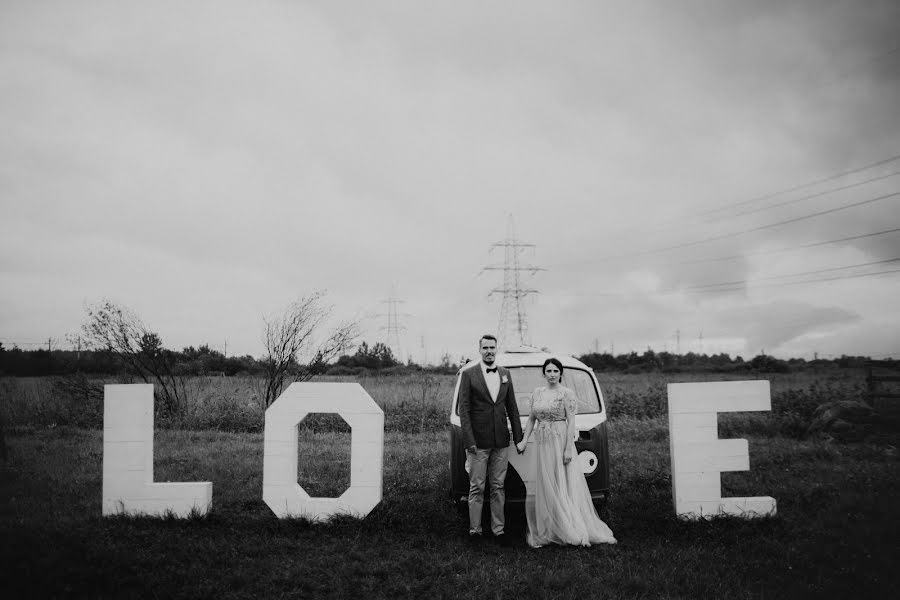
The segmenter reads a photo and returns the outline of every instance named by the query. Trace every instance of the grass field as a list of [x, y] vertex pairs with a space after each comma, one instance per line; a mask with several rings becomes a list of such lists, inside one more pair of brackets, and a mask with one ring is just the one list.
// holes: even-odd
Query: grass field
[[[836, 400], [860, 400], [865, 390], [864, 372], [858, 369], [842, 369], [817, 372], [748, 375], [646, 373], [642, 374], [598, 373], [610, 417], [660, 418], [666, 416], [666, 383], [758, 378], [771, 380], [773, 412], [748, 417], [747, 421], [764, 430], [775, 428], [790, 436], [801, 437], [817, 405]], [[0, 378], [0, 420], [8, 427], [49, 427], [66, 425], [89, 428], [102, 428], [102, 387], [91, 396], [65, 378]], [[349, 378], [345, 377], [319, 378], [320, 381], [358, 381], [386, 413], [386, 430], [411, 433], [445, 430], [455, 376], [419, 373], [403, 376]], [[258, 379], [247, 377], [193, 377], [187, 383], [190, 399], [185, 415], [179, 420], [157, 422], [158, 428], [244, 432], [261, 432], [264, 424], [264, 409], [259, 402], [261, 385]]]
[[[553, 598], [564, 596], [627, 598], [892, 598], [900, 595], [900, 516], [900, 469], [895, 432], [864, 443], [842, 443], [801, 436], [788, 424], [823, 398], [854, 393], [859, 381], [773, 381], [773, 412], [765, 421], [741, 415], [721, 417], [720, 436], [749, 438], [751, 471], [723, 474], [723, 496], [770, 495], [778, 500], [778, 516], [754, 521], [723, 519], [706, 522], [682, 522], [673, 517], [666, 417], [652, 407], [642, 419], [635, 415], [658, 402], [659, 379], [631, 375], [604, 381], [610, 412], [612, 494], [607, 517], [620, 543], [616, 546], [530, 549], [525, 545], [522, 514], [512, 511], [509, 524], [516, 544], [511, 548], [469, 546], [465, 521], [446, 496], [448, 437], [439, 424], [397, 420], [418, 402], [446, 414], [445, 400], [428, 398], [417, 381], [367, 381], [362, 384], [386, 410], [383, 502], [365, 519], [340, 518], [324, 524], [276, 519], [262, 501], [262, 435], [257, 431], [157, 430], [155, 460], [156, 481], [213, 481], [213, 510], [207, 517], [191, 519], [101, 518], [102, 431], [60, 423], [47, 396], [33, 396], [46, 423], [7, 420], [8, 459], [0, 464], [0, 589], [22, 591], [12, 597], [280, 598], [284, 597]], [[348, 483], [343, 462], [350, 444], [347, 433], [307, 430], [300, 433], [300, 481], [326, 496], [338, 493]], [[8, 394], [41, 385], [40, 381], [0, 383], [6, 420], [22, 405]], [[449, 379], [432, 388], [446, 394]], [[225, 381], [211, 386], [241, 386], [241, 382]]]

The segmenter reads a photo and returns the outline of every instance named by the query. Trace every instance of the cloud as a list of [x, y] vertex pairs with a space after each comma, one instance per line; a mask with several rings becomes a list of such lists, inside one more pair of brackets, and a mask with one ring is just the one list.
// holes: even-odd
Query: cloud
[[809, 303], [778, 301], [740, 309], [721, 311], [717, 318], [723, 327], [730, 323], [740, 323], [740, 329], [746, 333], [746, 347], [749, 353], [753, 354], [765, 352], [774, 353], [783, 345], [802, 336], [817, 332], [830, 332], [860, 320], [860, 316], [851, 311], [837, 307], [817, 306]]
[[[767, 225], [897, 191], [897, 177], [744, 215], [739, 212], [827, 189], [825, 185], [719, 213], [715, 221], [703, 213], [897, 154], [900, 54], [887, 54], [900, 36], [900, 7], [884, 2], [557, 3], [519, 2], [467, 6], [456, 3], [230, 2], [124, 4], [115, 2], [4, 4], [0, 14], [0, 204], [1, 281], [4, 307], [22, 319], [0, 321], [9, 332], [71, 328], [84, 297], [114, 296], [187, 345], [225, 328], [249, 353], [258, 351], [257, 316], [312, 290], [326, 288], [343, 313], [377, 314], [391, 284], [397, 281], [409, 312], [407, 344], [428, 336], [432, 347], [456, 351], [471, 347], [469, 331], [492, 327], [500, 307], [484, 299], [501, 281], [496, 271], [475, 278], [482, 266], [503, 259], [486, 251], [505, 236], [507, 213], [514, 213], [521, 238], [538, 245], [531, 262], [549, 268], [532, 281], [543, 294], [529, 307], [534, 334], [578, 350], [604, 334], [639, 346], [670, 337], [676, 329], [711, 332], [718, 312], [783, 301], [818, 305], [817, 291], [757, 286], [759, 278], [899, 257], [900, 235], [886, 235], [784, 254], [759, 253], [897, 227], [895, 198], [783, 226]], [[880, 318], [878, 308], [849, 289], [828, 302], [865, 320]], [[867, 291], [874, 300], [893, 292], [889, 282], [873, 278]], [[728, 281], [744, 282], [712, 295], [691, 288]], [[367, 337], [381, 336], [379, 318], [367, 318]], [[58, 321], [44, 318], [52, 306], [69, 306]], [[828, 183], [848, 184], [873, 176], [869, 171]], [[721, 339], [737, 339], [744, 333], [731, 326]], [[840, 315], [824, 312], [826, 324]]]

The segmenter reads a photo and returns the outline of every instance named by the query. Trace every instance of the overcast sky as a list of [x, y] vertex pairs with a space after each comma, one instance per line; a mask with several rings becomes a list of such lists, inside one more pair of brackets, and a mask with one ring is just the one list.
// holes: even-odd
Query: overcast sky
[[107, 298], [135, 310], [171, 349], [206, 343], [230, 354], [262, 354], [262, 317], [315, 290], [326, 290], [336, 318], [358, 318], [368, 342], [384, 340], [388, 299], [396, 285], [404, 356], [474, 355], [479, 334], [497, 330], [502, 298], [487, 293], [503, 284], [503, 272], [481, 268], [504, 263], [502, 243], [512, 214], [518, 240], [536, 245], [521, 252], [520, 263], [546, 269], [522, 278], [522, 287], [539, 291], [524, 300], [532, 343], [566, 353], [655, 349], [797, 356], [855, 354], [900, 356], [900, 232], [900, 204], [900, 139], [900, 3], [894, 0], [481, 2], [206, 1], [1, 1], [0, 10], [0, 342], [25, 348], [79, 332], [86, 304]]

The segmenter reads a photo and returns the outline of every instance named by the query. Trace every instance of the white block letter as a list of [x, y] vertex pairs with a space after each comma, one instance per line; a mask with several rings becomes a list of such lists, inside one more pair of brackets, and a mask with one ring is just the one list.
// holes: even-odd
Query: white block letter
[[[316, 520], [340, 513], [364, 517], [382, 500], [383, 412], [358, 383], [292, 383], [266, 411], [265, 420], [263, 499], [273, 512], [280, 518], [301, 516]], [[308, 413], [334, 413], [339, 415], [351, 426], [351, 486], [338, 498], [313, 498], [297, 483], [298, 461], [298, 425]]]
[[104, 516], [119, 514], [140, 514], [161, 516], [169, 512], [185, 518], [195, 509], [200, 515], [208, 513], [212, 502], [212, 482], [153, 483], [153, 384], [104, 385], [104, 446], [103, 455], [102, 512]]
[[721, 471], [749, 470], [749, 455], [747, 441], [742, 439], [718, 440], [717, 435], [717, 412], [771, 411], [769, 381], [734, 381], [729, 382], [689, 383], [668, 384], [669, 425], [673, 499], [677, 516], [685, 518], [700, 518], [725, 514], [751, 517], [776, 514], [776, 502], [772, 497], [721, 498]]

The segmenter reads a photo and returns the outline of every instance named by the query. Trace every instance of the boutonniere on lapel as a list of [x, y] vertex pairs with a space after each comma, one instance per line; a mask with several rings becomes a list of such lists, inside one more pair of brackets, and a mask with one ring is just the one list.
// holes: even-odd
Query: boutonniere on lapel
[[505, 375], [504, 374], [501, 378], [501, 383], [508, 383], [508, 377]]

